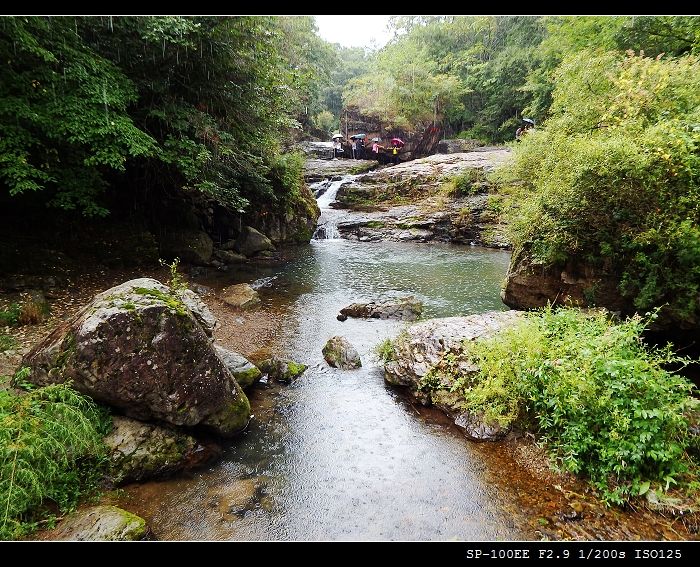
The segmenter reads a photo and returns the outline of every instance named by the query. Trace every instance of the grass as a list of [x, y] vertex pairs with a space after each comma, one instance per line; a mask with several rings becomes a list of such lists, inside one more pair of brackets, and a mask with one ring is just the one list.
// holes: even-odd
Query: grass
[[[94, 489], [101, 475], [106, 451], [102, 439], [112, 425], [107, 411], [99, 408], [88, 398], [71, 389], [68, 385], [63, 384], [34, 389], [19, 395], [10, 391], [0, 391], [0, 539], [16, 539], [55, 519], [56, 512], [66, 512], [76, 505], [81, 496]], [[22, 373], [17, 373], [15, 383], [21, 383]]]
[[15, 338], [8, 334], [0, 333], [0, 353], [2, 353], [13, 349], [17, 346], [17, 342]]

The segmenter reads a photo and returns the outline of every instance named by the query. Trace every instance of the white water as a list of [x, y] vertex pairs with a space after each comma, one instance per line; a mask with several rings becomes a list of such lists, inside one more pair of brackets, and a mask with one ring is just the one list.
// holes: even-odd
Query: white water
[[[336, 201], [336, 196], [339, 189], [342, 185], [350, 182], [354, 179], [355, 175], [346, 175], [337, 181], [333, 181], [325, 192], [316, 200], [321, 211], [321, 215], [319, 219], [317, 228], [313, 238], [317, 240], [335, 240], [340, 239], [340, 235], [337, 226], [338, 221], [343, 214], [342, 212], [331, 207], [331, 204]], [[312, 186], [311, 190], [326, 182], [322, 182]]]

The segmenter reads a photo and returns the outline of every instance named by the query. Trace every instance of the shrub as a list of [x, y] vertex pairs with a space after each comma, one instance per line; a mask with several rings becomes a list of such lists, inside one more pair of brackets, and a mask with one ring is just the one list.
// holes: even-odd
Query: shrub
[[64, 384], [35, 389], [20, 396], [9, 391], [0, 391], [0, 539], [15, 539], [33, 529], [42, 516], [48, 515], [46, 505], [53, 502], [62, 512], [74, 506], [81, 494], [95, 485], [100, 473], [105, 451], [102, 438], [109, 428], [109, 416], [90, 400]]
[[666, 369], [669, 364], [685, 363], [685, 359], [673, 355], [670, 348], [652, 349], [645, 347], [640, 338], [646, 322], [637, 316], [615, 324], [602, 312], [587, 313], [574, 309], [548, 310], [527, 315], [522, 321], [490, 338], [469, 344], [460, 355], [479, 367], [479, 373], [459, 375], [459, 357], [442, 365], [442, 371], [451, 371], [458, 377], [452, 390], [462, 394], [469, 410], [484, 413], [485, 417], [502, 425], [516, 424], [536, 431], [548, 446], [554, 460], [565, 469], [590, 479], [607, 502], [622, 503], [632, 496], [645, 493], [652, 487], [663, 490], [688, 481], [694, 473], [697, 465], [687, 453], [692, 439], [688, 420], [699, 402], [691, 396], [695, 388], [689, 381]]
[[514, 163], [497, 174], [518, 206], [511, 220], [511, 239], [517, 249], [527, 245], [535, 258], [548, 264], [562, 263], [569, 259], [581, 259], [608, 272], [618, 280], [621, 293], [640, 311], [665, 305], [663, 314], [675, 320], [700, 320], [700, 208], [696, 205], [700, 200], [700, 59], [693, 55], [670, 60], [631, 55], [597, 54], [586, 51], [566, 59], [557, 71], [551, 118], [543, 128], [531, 132], [517, 147]]
[[396, 355], [393, 343], [391, 339], [387, 338], [375, 347], [375, 352], [379, 361], [384, 363], [392, 361], [396, 359]]
[[5, 310], [0, 310], [0, 325], [7, 326], [14, 326], [19, 324], [19, 319], [21, 312], [21, 306], [17, 303], [13, 303]]

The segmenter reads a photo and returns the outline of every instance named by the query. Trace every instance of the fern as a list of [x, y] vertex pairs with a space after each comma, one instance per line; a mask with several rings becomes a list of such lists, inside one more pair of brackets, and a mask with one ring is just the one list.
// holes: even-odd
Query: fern
[[0, 539], [14, 539], [30, 531], [41, 517], [49, 515], [45, 505], [53, 503], [62, 511], [70, 509], [84, 491], [92, 487], [99, 477], [106, 452], [102, 438], [109, 428], [109, 418], [105, 411], [97, 406], [90, 400], [63, 384], [36, 389], [22, 395], [0, 390]]

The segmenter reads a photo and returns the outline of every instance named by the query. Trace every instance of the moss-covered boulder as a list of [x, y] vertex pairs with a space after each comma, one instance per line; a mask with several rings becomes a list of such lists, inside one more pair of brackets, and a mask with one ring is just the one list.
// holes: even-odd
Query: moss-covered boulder
[[309, 366], [290, 360], [274, 356], [264, 361], [260, 365], [260, 370], [270, 378], [283, 383], [290, 383], [298, 378]]
[[149, 533], [144, 519], [116, 506], [94, 506], [74, 513], [62, 521], [56, 529], [46, 533], [41, 539], [56, 540], [83, 541], [135, 541], [144, 539]]
[[262, 374], [261, 370], [253, 364], [246, 358], [237, 352], [215, 345], [215, 349], [217, 353], [236, 380], [239, 385], [245, 390], [257, 382], [261, 378]]
[[180, 426], [206, 425], [220, 435], [229, 436], [246, 426], [250, 413], [248, 400], [238, 384], [214, 349], [208, 334], [212, 329], [187, 306], [199, 300], [195, 294], [176, 292], [158, 281], [148, 278], [132, 280], [99, 294], [69, 322], [58, 328], [32, 350], [22, 363], [30, 368], [29, 381], [38, 385], [71, 381], [76, 389], [101, 402], [120, 409], [127, 416], [144, 421], [157, 420]]
[[132, 481], [141, 481], [160, 476], [168, 475], [180, 470], [192, 468], [207, 461], [213, 455], [212, 451], [202, 446], [191, 436], [176, 430], [116, 415], [113, 419], [113, 430], [105, 437], [104, 441], [110, 452], [109, 481], [116, 485]]
[[356, 369], [362, 366], [360, 357], [358, 353], [351, 343], [346, 338], [339, 336], [335, 336], [328, 340], [322, 350], [324, 358], [330, 366], [342, 369]]

